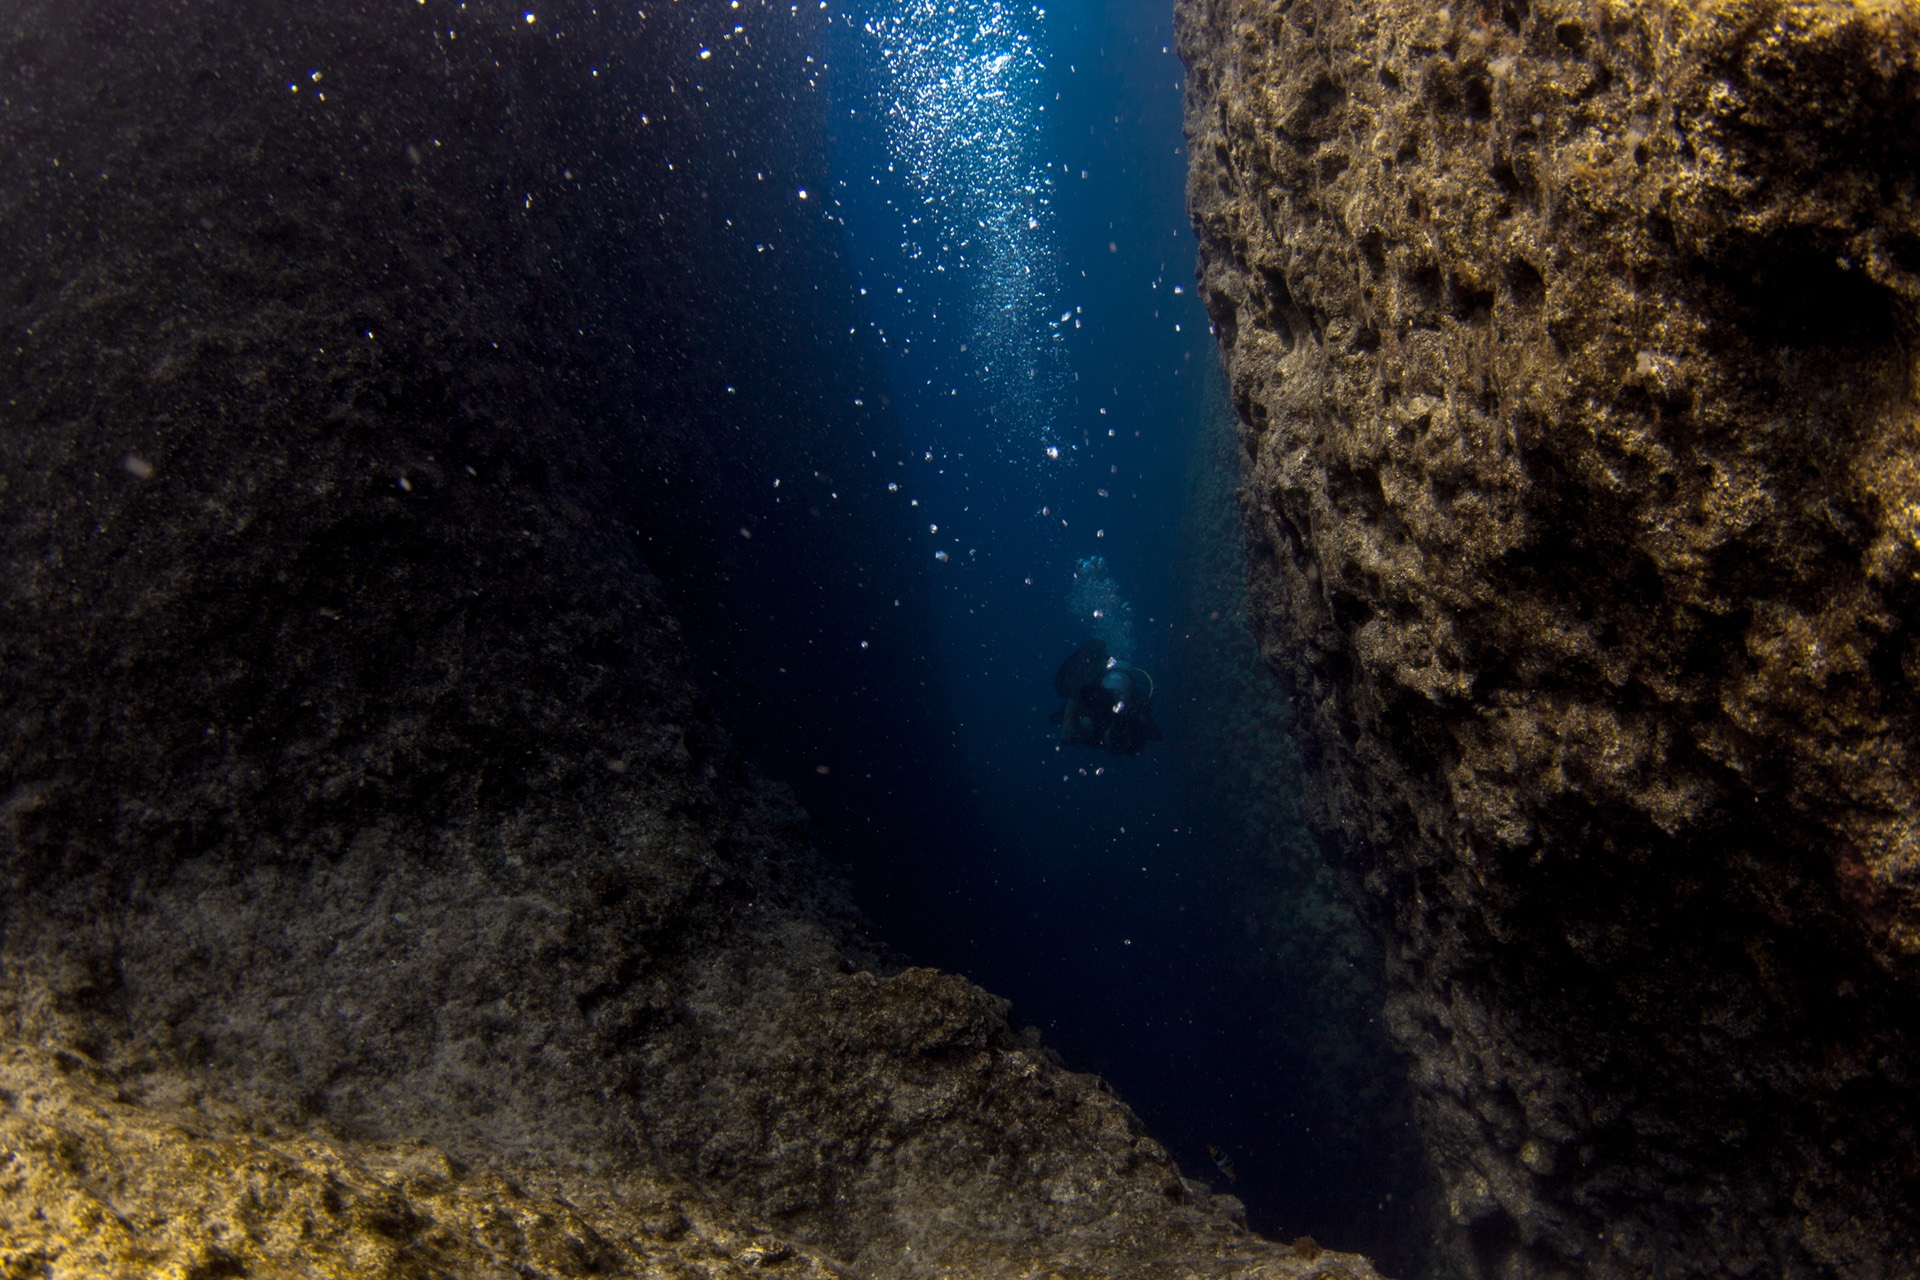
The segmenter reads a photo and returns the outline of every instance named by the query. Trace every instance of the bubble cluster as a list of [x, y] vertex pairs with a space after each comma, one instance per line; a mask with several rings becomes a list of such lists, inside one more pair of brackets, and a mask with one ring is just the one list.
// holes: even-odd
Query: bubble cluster
[[1077, 560], [1067, 602], [1088, 636], [1105, 641], [1110, 654], [1125, 661], [1135, 655], [1131, 606], [1122, 593], [1103, 556], [1089, 556]]
[[902, 213], [905, 254], [925, 272], [966, 281], [970, 365], [1012, 446], [1048, 431], [1065, 379], [1054, 314], [1059, 286], [1054, 253], [1053, 166], [1044, 161], [1042, 77], [1046, 68], [1037, 35], [1045, 12], [1035, 5], [995, 1], [963, 7], [931, 0], [912, 0], [867, 18], [862, 28], [882, 67], [878, 91], [888, 153], [918, 200], [918, 207]]

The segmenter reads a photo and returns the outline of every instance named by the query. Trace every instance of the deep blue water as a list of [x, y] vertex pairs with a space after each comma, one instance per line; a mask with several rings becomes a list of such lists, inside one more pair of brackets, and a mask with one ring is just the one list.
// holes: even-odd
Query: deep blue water
[[[1217, 354], [1193, 286], [1196, 247], [1185, 215], [1180, 63], [1173, 53], [1170, 4], [916, 3], [834, 11], [818, 59], [830, 154], [780, 179], [837, 234], [838, 269], [826, 275], [770, 244], [765, 276], [786, 295], [817, 295], [817, 324], [842, 325], [855, 353], [817, 378], [827, 428], [744, 461], [747, 494], [721, 524], [723, 574], [701, 604], [721, 619], [744, 744], [800, 792], [825, 844], [849, 858], [858, 900], [886, 941], [914, 962], [958, 970], [1012, 1001], [1015, 1021], [1038, 1025], [1072, 1067], [1103, 1073], [1192, 1174], [1244, 1198], [1255, 1229], [1368, 1251], [1404, 1275], [1414, 1170], [1386, 1142], [1395, 1118], [1319, 1115], [1296, 1079], [1344, 1031], [1298, 1025], [1311, 1001], [1289, 995], [1286, 973], [1248, 960], [1248, 877], [1266, 874], [1207, 791], [1202, 718], [1220, 716], [1195, 690], [1223, 664], [1255, 665], [1251, 645], [1230, 651], [1195, 617], [1195, 560], [1239, 554], [1230, 518], [1215, 547], [1195, 546], [1195, 504], [1232, 504]], [[1056, 666], [1092, 634], [1153, 675], [1163, 739], [1131, 759], [1060, 744], [1050, 722]], [[739, 414], [783, 415], [786, 389], [740, 378], [722, 391]], [[1206, 1154], [1210, 1144], [1230, 1153], [1238, 1178], [1229, 1186]]]
[[[1178, 791], [1160, 746], [1129, 760], [1057, 745], [1047, 720], [1056, 665], [1095, 630], [1133, 635], [1114, 649], [1153, 672], [1167, 660], [1173, 623], [1175, 540], [1191, 442], [1203, 416], [1200, 383], [1213, 353], [1190, 283], [1194, 251], [1183, 210], [1178, 69], [1165, 16], [1150, 6], [1036, 18], [1032, 6], [987, 6], [988, 22], [931, 5], [844, 28], [833, 58], [836, 186], [860, 283], [865, 322], [898, 354], [885, 385], [903, 436], [886, 499], [911, 511], [912, 554], [929, 580], [938, 698], [957, 752], [951, 786], [964, 789], [976, 847], [966, 865], [922, 866], [898, 892], [949, 898], [952, 960], [1033, 1006], [1027, 1014], [1099, 1007], [1123, 1021], [1154, 1005], [1132, 988], [1158, 982], [1160, 953], [1182, 929], [1165, 908], [1192, 867]], [[1132, 617], [1093, 619], [1071, 599], [1078, 561], [1098, 554]], [[892, 112], [932, 113], [955, 109], [944, 139], [938, 121], [902, 123]]]

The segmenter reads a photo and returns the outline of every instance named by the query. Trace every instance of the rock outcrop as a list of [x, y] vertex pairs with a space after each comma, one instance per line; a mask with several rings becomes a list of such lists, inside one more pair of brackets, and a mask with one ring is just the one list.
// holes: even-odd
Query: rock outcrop
[[825, 15], [784, 6], [446, 3], [440, 0], [141, 5], [25, 0], [0, 20], [0, 1273], [4, 1275], [854, 1275], [1371, 1276], [1366, 1262], [1250, 1238], [1229, 1201], [1188, 1180], [1113, 1095], [1010, 1027], [1003, 1004], [960, 979], [883, 961], [785, 794], [741, 765], [701, 683], [722, 678], [671, 601], [699, 588], [739, 465], [792, 447], [781, 420], [741, 412], [756, 394], [802, 412], [861, 359], [829, 287], [836, 231], [798, 191], [824, 176], [810, 49]]
[[1328, 844], [1362, 880], [1389, 947], [1391, 1026], [1414, 1071], [1429, 1151], [1446, 1185], [1448, 1267], [1468, 1276], [1902, 1276], [1920, 1266], [1920, 624], [1920, 438], [1914, 338], [1920, 295], [1920, 25], [1906, 6], [1814, 0], [1665, 3], [1183, 0], [1179, 15], [1202, 284], [1243, 422], [1246, 518], [1264, 650], [1291, 687], [1316, 778], [1311, 803]]

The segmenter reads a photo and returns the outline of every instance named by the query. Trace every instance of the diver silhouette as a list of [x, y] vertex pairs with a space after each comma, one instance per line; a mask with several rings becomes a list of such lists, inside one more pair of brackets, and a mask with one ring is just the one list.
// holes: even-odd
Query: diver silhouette
[[1089, 640], [1065, 660], [1054, 677], [1054, 690], [1066, 703], [1049, 718], [1058, 726], [1060, 743], [1104, 749], [1112, 756], [1136, 756], [1146, 743], [1163, 737], [1152, 716], [1153, 681], [1145, 671], [1110, 655], [1104, 639]]

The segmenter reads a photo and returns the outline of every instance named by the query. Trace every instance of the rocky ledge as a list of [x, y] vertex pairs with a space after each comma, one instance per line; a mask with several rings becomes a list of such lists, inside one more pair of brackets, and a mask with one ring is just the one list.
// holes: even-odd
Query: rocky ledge
[[1264, 649], [1291, 689], [1312, 759], [1316, 821], [1386, 935], [1394, 991], [1388, 1020], [1416, 1075], [1427, 1147], [1446, 1187], [1445, 1262], [1459, 1276], [1896, 1276], [1920, 1258], [1920, 1042], [1920, 464], [1914, 335], [1920, 296], [1920, 26], [1907, 6], [1831, 1], [1183, 0], [1179, 13], [1203, 288], [1243, 423], [1244, 507]]

